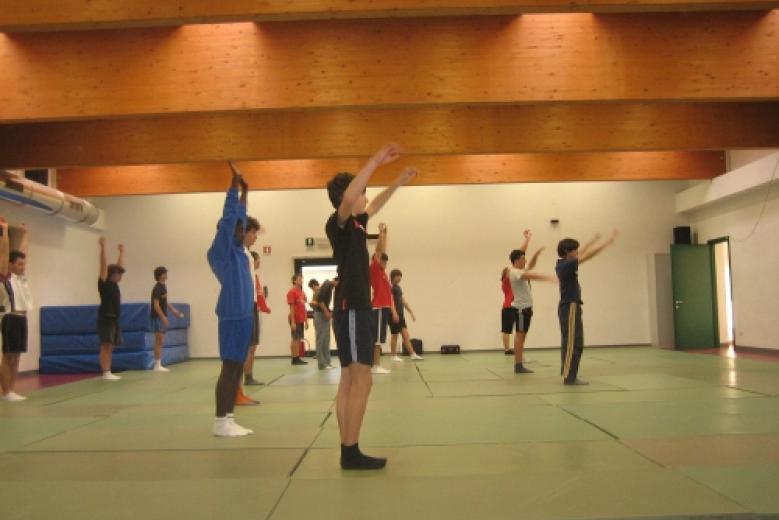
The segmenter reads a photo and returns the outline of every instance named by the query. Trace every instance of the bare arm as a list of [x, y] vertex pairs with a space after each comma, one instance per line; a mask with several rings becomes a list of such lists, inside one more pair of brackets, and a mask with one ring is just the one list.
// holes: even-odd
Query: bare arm
[[383, 223], [379, 223], [379, 235], [374, 255], [377, 261], [379, 261], [382, 254], [386, 253], [387, 237], [387, 226]]
[[532, 232], [528, 229], [527, 229], [523, 231], [523, 236], [524, 238], [521, 244], [519, 249], [524, 252], [526, 253], [529, 245], [530, 240], [532, 236]]
[[153, 303], [154, 309], [157, 315], [162, 321], [167, 326], [168, 321], [160, 305], [159, 299], [155, 298]]
[[20, 242], [18, 248], [23, 254], [27, 255], [29, 248], [29, 235], [28, 230], [26, 224], [21, 224], [19, 227], [21, 235]]
[[179, 317], [183, 317], [183, 312], [182, 312], [175, 308], [172, 304], [168, 303], [168, 309], [170, 310]]
[[413, 321], [416, 321], [415, 315], [408, 302], [406, 298], [404, 297], [403, 296], [402, 302], [405, 309], [409, 312], [411, 316]]
[[295, 330], [296, 326], [294, 316], [295, 309], [294, 308], [294, 304], [290, 303], [289, 306], [289, 312], [288, 319], [290, 326], [291, 330]]
[[0, 233], [3, 235], [0, 238], [0, 275], [7, 278], [9, 270], [9, 255], [10, 251], [9, 238], [9, 227], [7, 222], [4, 218], [0, 217]]
[[615, 229], [609, 239], [608, 239], [603, 243], [599, 245], [593, 246], [589, 250], [582, 254], [580, 251], [578, 259], [579, 264], [580, 264], [589, 260], [598, 254], [613, 243], [615, 241], [619, 234], [618, 230]]
[[540, 255], [543, 251], [544, 249], [543, 247], [539, 249], [533, 254], [533, 255], [527, 265], [527, 269], [528, 271], [533, 270], [535, 266]]
[[545, 275], [526, 271], [520, 277], [526, 280], [543, 281], [550, 282], [556, 282], [557, 278], [549, 275]]
[[398, 146], [394, 144], [388, 144], [371, 157], [351, 182], [345, 191], [340, 205], [338, 209], [338, 221], [339, 225], [343, 225], [348, 219], [351, 214], [353, 206], [360, 195], [364, 192], [371, 177], [375, 170], [379, 167], [395, 160], [400, 156], [400, 150]]
[[120, 243], [118, 246], [118, 253], [117, 262], [116, 262], [118, 266], [123, 267], [124, 263], [124, 245]]
[[105, 282], [107, 279], [107, 259], [105, 249], [105, 238], [100, 236], [99, 241], [99, 248], [100, 246], [99, 259], [100, 264], [99, 271], [99, 279]]
[[372, 200], [366, 211], [370, 217], [371, 216], [375, 215], [383, 206], [397, 189], [399, 187], [406, 184], [418, 174], [417, 170], [407, 166], [396, 179], [393, 184], [384, 190]]
[[592, 247], [594, 247], [596, 243], [600, 240], [601, 236], [599, 233], [596, 233], [593, 238], [579, 249], [579, 256], [587, 254]]

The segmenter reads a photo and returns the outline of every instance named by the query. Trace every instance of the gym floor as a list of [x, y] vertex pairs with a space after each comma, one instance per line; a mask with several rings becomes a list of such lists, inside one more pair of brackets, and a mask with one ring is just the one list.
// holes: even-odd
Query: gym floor
[[254, 375], [272, 385], [246, 388], [262, 405], [237, 409], [237, 422], [255, 430], [255, 435], [234, 439], [212, 437], [213, 390], [219, 362], [205, 359], [172, 366], [172, 373], [127, 372], [118, 383], [91, 378], [33, 390], [25, 403], [0, 403], [0, 515], [4, 519], [274, 519], [477, 519], [778, 518], [779, 506], [779, 364], [752, 358], [693, 354], [646, 347], [585, 349], [580, 376], [592, 382], [586, 387], [564, 387], [559, 380], [559, 351], [529, 351], [526, 365], [537, 373], [515, 377], [512, 358], [499, 353], [467, 353], [451, 356], [429, 355], [421, 363], [382, 361], [393, 373], [376, 377], [360, 444], [366, 453], [390, 457], [387, 469], [376, 472], [343, 472], [338, 465], [338, 431], [332, 408], [339, 371], [318, 372], [314, 364], [292, 368], [287, 360], [258, 360]]

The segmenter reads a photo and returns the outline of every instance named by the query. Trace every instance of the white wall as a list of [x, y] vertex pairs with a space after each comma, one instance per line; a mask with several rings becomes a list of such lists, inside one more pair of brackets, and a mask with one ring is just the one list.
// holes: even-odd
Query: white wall
[[[730, 237], [731, 266], [735, 337], [735, 345], [779, 349], [779, 330], [776, 326], [776, 318], [779, 311], [779, 271], [776, 266], [779, 255], [779, 187], [775, 182], [772, 187], [759, 224], [755, 227], [766, 199], [768, 185], [716, 202], [689, 214], [691, 225], [696, 232], [700, 243], [704, 243], [708, 240], [725, 236]], [[741, 160], [733, 162], [744, 167]], [[769, 176], [770, 172], [766, 171], [764, 177]], [[767, 167], [773, 167], [775, 162]]]
[[[647, 278], [648, 260], [656, 253], [668, 252], [673, 226], [687, 223], [674, 212], [674, 194], [687, 185], [671, 182], [592, 183], [411, 187], [401, 189], [370, 227], [383, 220], [389, 227], [389, 265], [404, 270], [404, 290], [420, 321], [409, 324], [413, 336], [423, 338], [426, 348], [436, 350], [443, 343], [458, 343], [465, 349], [499, 348], [499, 319], [502, 297], [498, 277], [511, 249], [518, 246], [523, 228], [531, 228], [536, 233], [530, 249], [546, 246], [538, 267], [552, 275], [557, 241], [569, 235], [584, 242], [596, 231], [606, 234], [615, 226], [623, 232], [614, 246], [579, 270], [585, 304], [584, 319], [587, 345], [641, 344], [651, 342]], [[224, 193], [155, 196], [98, 198], [93, 202], [106, 211], [106, 231], [112, 256], [118, 240], [125, 242], [127, 272], [121, 284], [124, 301], [147, 300], [153, 284], [152, 271], [159, 264], [170, 268], [168, 285], [171, 301], [186, 301], [192, 305], [191, 353], [196, 357], [217, 356], [215, 305], [218, 286], [204, 258], [222, 208]], [[272, 255], [262, 257], [261, 276], [270, 289], [269, 302], [274, 313], [264, 317], [261, 355], [287, 355], [289, 342], [285, 297], [295, 257], [330, 255], [329, 248], [306, 250], [304, 237], [324, 237], [324, 223], [332, 209], [323, 190], [251, 192], [250, 210], [268, 229], [255, 246], [272, 245]], [[96, 303], [97, 233], [26, 209], [13, 210], [31, 225], [32, 235], [29, 275], [39, 305]], [[534, 284], [535, 314], [528, 347], [559, 345], [556, 309], [558, 294], [556, 284]], [[36, 368], [38, 355], [37, 315], [31, 322], [31, 346], [22, 368]], [[557, 229], [548, 224], [553, 217], [561, 220]]]

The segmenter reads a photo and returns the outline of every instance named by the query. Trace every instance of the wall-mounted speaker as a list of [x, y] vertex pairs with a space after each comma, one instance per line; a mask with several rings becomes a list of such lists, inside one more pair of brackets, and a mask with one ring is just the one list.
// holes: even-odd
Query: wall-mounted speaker
[[674, 244], [692, 244], [692, 234], [690, 226], [680, 226], [678, 227], [674, 227], [673, 232]]

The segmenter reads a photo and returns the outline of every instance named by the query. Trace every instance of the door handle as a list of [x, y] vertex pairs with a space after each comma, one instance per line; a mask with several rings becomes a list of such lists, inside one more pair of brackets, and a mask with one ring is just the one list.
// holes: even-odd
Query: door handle
[[683, 301], [679, 300], [675, 300], [675, 304], [679, 304], [684, 303]]

